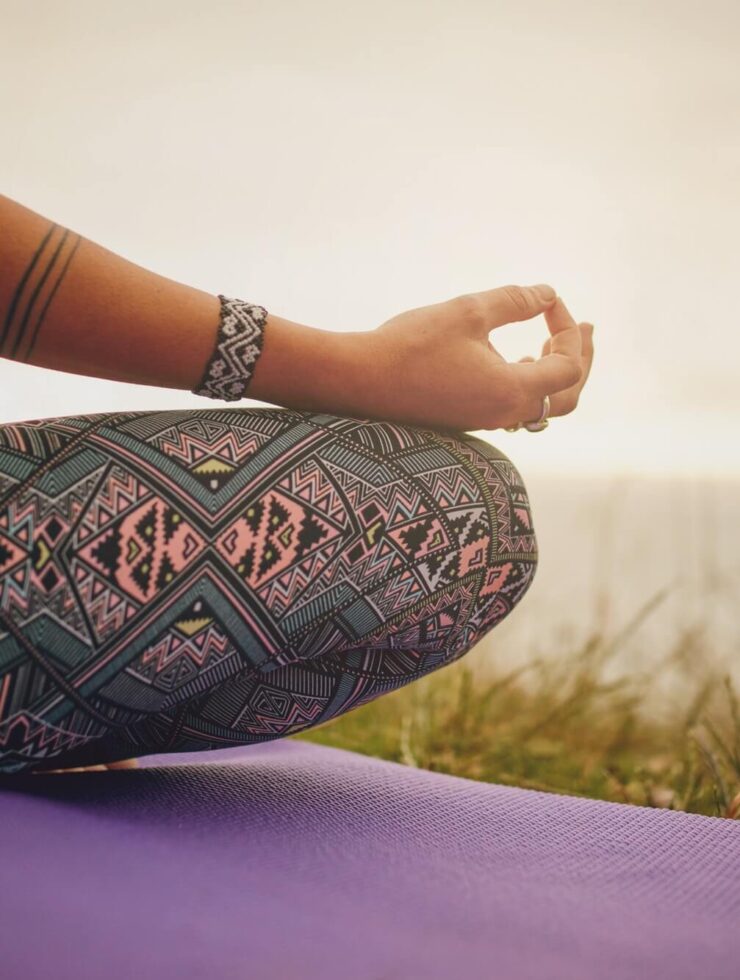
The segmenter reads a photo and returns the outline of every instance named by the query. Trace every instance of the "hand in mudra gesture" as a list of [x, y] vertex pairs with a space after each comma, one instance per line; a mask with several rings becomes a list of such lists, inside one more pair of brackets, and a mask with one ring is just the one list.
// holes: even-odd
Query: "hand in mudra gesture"
[[[552, 300], [544, 300], [535, 287], [509, 285], [406, 311], [390, 319], [367, 335], [375, 341], [375, 357], [380, 363], [380, 390], [372, 392], [372, 409], [375, 417], [389, 417], [416, 424], [468, 430], [505, 428], [540, 418], [546, 394], [550, 400], [549, 418], [573, 412], [589, 374], [593, 356], [593, 324], [586, 322], [576, 323], [560, 297], [551, 290]], [[488, 336], [493, 329], [511, 323], [530, 319], [543, 313], [549, 333], [539, 358], [528, 357], [509, 363], [496, 351]]]

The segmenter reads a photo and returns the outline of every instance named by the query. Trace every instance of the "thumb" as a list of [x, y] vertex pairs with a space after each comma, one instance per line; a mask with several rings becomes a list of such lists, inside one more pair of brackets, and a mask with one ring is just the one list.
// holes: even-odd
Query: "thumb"
[[478, 329], [487, 332], [497, 327], [514, 322], [528, 320], [550, 309], [557, 298], [557, 292], [549, 285], [542, 284], [533, 286], [508, 285], [489, 290], [458, 297], [450, 302], [458, 304], [468, 320]]

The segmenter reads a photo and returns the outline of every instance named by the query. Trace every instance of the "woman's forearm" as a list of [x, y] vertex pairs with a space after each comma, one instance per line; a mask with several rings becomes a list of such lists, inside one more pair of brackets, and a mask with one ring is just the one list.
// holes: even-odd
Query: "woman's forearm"
[[[137, 265], [5, 196], [0, 195], [0, 356], [43, 367], [120, 381], [191, 390], [201, 379], [216, 340], [220, 310], [219, 296], [171, 280]], [[362, 335], [336, 333], [288, 321], [268, 312], [261, 355], [255, 365], [248, 396], [289, 407], [323, 410], [350, 410], [363, 358], [359, 349]], [[260, 297], [244, 296], [245, 300], [259, 304]]]
[[[463, 430], [509, 428], [574, 411], [593, 358], [592, 323], [577, 323], [552, 287], [507, 285], [404, 311], [369, 331], [337, 332], [311, 327], [259, 311], [261, 350], [254, 338], [249, 358], [232, 366], [241, 377], [230, 390], [228, 343], [232, 335], [221, 337], [221, 294], [211, 294], [151, 272], [14, 201], [0, 195], [0, 356], [48, 368], [126, 382], [214, 393], [228, 401], [242, 395], [290, 408]], [[549, 335], [540, 357], [509, 364], [496, 350], [488, 336], [493, 329], [544, 314]], [[245, 306], [263, 306], [260, 295], [230, 297]], [[235, 327], [225, 313], [224, 331]]]

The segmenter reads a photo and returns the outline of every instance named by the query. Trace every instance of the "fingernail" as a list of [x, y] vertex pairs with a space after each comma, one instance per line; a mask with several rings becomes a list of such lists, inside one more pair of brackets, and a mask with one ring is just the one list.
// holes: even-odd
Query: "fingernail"
[[557, 295], [554, 289], [550, 286], [546, 284], [537, 284], [534, 288], [541, 300], [545, 302], [550, 302], [555, 300]]

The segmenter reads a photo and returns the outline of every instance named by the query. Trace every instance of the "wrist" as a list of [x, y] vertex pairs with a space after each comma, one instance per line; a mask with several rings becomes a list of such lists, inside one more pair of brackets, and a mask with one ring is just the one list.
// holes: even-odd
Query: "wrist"
[[265, 324], [262, 351], [256, 364], [246, 397], [301, 410], [351, 415], [361, 413], [363, 400], [371, 386], [368, 380], [368, 370], [371, 364], [368, 348], [369, 332], [338, 332], [303, 325], [268, 313]]

